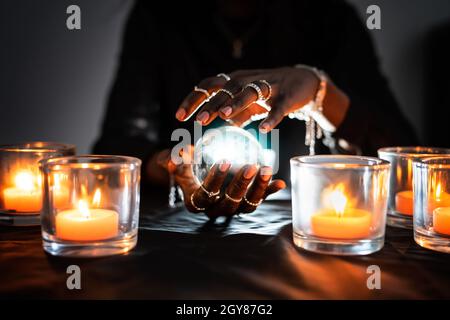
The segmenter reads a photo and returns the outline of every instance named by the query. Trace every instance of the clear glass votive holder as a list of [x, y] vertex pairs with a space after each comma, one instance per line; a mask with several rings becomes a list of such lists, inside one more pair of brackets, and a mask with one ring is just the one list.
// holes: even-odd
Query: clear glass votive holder
[[388, 200], [388, 208], [387, 223], [389, 226], [412, 229], [413, 225], [414, 200], [413, 197], [413, 162], [420, 159], [438, 156], [444, 154], [450, 154], [450, 149], [429, 147], [412, 146], [414, 147], [392, 147], [382, 148], [378, 150], [379, 158], [389, 161], [391, 163], [390, 184], [390, 192]]
[[450, 253], [450, 155], [444, 155], [446, 156], [427, 158], [416, 161], [413, 166], [414, 185], [413, 189], [414, 193], [414, 238], [417, 243], [423, 247], [442, 252]]
[[387, 210], [388, 182], [390, 164], [386, 161], [376, 158], [355, 156], [333, 155], [322, 155], [318, 156], [303, 156], [295, 157], [290, 160], [291, 167], [293, 236], [294, 242], [298, 247], [311, 251], [322, 253], [340, 255], [366, 255], [379, 250], [384, 246], [385, 224]]
[[42, 182], [41, 175], [39, 171], [39, 161], [48, 158], [75, 155], [75, 146], [71, 145], [51, 142], [27, 142], [13, 145], [0, 145], [0, 224], [14, 226], [31, 226], [40, 224], [40, 215], [42, 207]]
[[[140, 173], [141, 161], [136, 158], [121, 156], [105, 156], [89, 155], [57, 158], [41, 161], [41, 170], [43, 175], [44, 191], [44, 208], [42, 214], [42, 233], [44, 250], [52, 255], [78, 257], [97, 257], [124, 253], [134, 248], [137, 242], [140, 190]], [[63, 202], [58, 199], [63, 193], [67, 200]]]

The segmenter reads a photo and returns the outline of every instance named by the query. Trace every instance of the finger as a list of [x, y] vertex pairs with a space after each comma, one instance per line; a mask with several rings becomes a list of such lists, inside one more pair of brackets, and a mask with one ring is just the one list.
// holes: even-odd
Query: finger
[[285, 115], [285, 110], [289, 110], [289, 106], [290, 100], [286, 95], [282, 94], [277, 94], [268, 104], [272, 106], [270, 110], [266, 119], [260, 123], [259, 127], [260, 133], [268, 133], [280, 123], [283, 119]]
[[159, 152], [156, 158], [156, 162], [158, 165], [159, 166], [165, 169], [168, 169], [168, 162], [170, 159], [171, 152], [170, 149], [166, 149], [160, 152]]
[[174, 150], [166, 149], [158, 153], [156, 160], [157, 165], [165, 169], [170, 173], [172, 174], [174, 173], [176, 169], [178, 164], [182, 164], [183, 162], [182, 153], [183, 149], [179, 150], [178, 156], [181, 157], [181, 161], [174, 161], [172, 153], [173, 151]]
[[196, 118], [197, 121], [203, 125], [207, 125], [213, 121], [218, 115], [218, 110], [226, 104], [229, 104], [231, 99], [242, 90], [243, 85], [242, 83], [242, 79], [232, 79], [228, 81], [224, 87], [216, 93], [214, 97], [213, 97], [202, 106]]
[[265, 167], [261, 167], [254, 181], [250, 187], [245, 197], [243, 202], [241, 202], [241, 206], [239, 212], [249, 213], [254, 211], [264, 198], [265, 193], [270, 181], [272, 177], [272, 168], [268, 166], [263, 166]]
[[281, 190], [286, 188], [286, 184], [283, 180], [279, 179], [275, 179], [277, 180], [274, 180], [270, 183], [265, 192], [264, 199], [271, 194], [275, 193]]
[[[233, 117], [249, 107], [250, 105], [259, 100], [263, 100], [269, 97], [272, 93], [272, 84], [270, 89], [266, 83], [256, 80], [246, 84], [241, 92], [236, 95], [234, 99], [231, 100], [229, 105], [227, 105], [220, 109], [220, 116], [224, 119], [228, 119]], [[260, 91], [261, 97], [260, 96], [258, 91]]]
[[184, 99], [176, 113], [176, 118], [180, 121], [187, 121], [202, 105], [212, 94], [221, 88], [225, 85], [227, 81], [223, 77], [219, 77], [215, 76], [202, 80], [197, 87], [200, 91], [202, 89], [208, 92], [193, 91]]
[[189, 203], [190, 207], [191, 205], [195, 211], [202, 211], [197, 209], [198, 207], [205, 208], [205, 209], [212, 205], [216, 201], [222, 185], [228, 173], [229, 169], [231, 165], [229, 162], [221, 162], [223, 163], [218, 163], [213, 166], [205, 179], [203, 183], [194, 193], [189, 201], [195, 203]]
[[226, 189], [225, 194], [218, 204], [215, 210], [215, 215], [223, 215], [228, 216], [232, 215], [236, 212], [239, 207], [243, 197], [247, 191], [247, 189], [257, 172], [257, 167], [254, 165], [247, 165], [240, 169]]
[[266, 109], [262, 107], [257, 103], [253, 103], [248, 107], [231, 118], [226, 120], [230, 123], [235, 126], [244, 127], [250, 123], [252, 122], [252, 118], [258, 116], [256, 115], [260, 115], [267, 114], [268, 113]]
[[193, 153], [194, 149], [192, 145], [187, 145], [180, 150], [180, 153], [182, 161], [178, 164], [171, 159], [170, 158], [168, 162], [169, 172], [173, 173], [176, 181], [182, 188], [182, 189], [186, 189], [187, 187], [191, 187], [196, 184], [193, 174], [192, 165], [193, 161]]

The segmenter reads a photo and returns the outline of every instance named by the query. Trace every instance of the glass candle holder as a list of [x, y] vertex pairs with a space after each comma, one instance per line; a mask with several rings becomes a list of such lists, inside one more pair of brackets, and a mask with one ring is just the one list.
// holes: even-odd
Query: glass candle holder
[[450, 154], [446, 156], [427, 158], [416, 161], [413, 166], [414, 185], [413, 189], [414, 193], [414, 237], [416, 242], [423, 247], [438, 251], [450, 253]]
[[378, 149], [378, 154], [380, 158], [391, 162], [390, 185], [390, 192], [388, 200], [388, 207], [387, 224], [394, 227], [398, 227], [412, 229], [413, 225], [413, 220], [412, 218], [414, 209], [413, 190], [413, 162], [423, 158], [427, 158], [444, 154], [450, 154], [450, 149], [427, 147], [390, 147]]
[[380, 250], [384, 244], [385, 224], [387, 209], [388, 183], [390, 164], [386, 161], [376, 158], [355, 156], [323, 155], [321, 156], [305, 156], [295, 157], [290, 160], [291, 167], [293, 230], [294, 243], [299, 247], [311, 251], [330, 254], [345, 255], [364, 255]]
[[[61, 256], [94, 257], [110, 255], [128, 252], [136, 245], [139, 214], [139, 197], [141, 160], [135, 158], [120, 156], [97, 156], [93, 155], [56, 158], [47, 160], [41, 162], [41, 170], [43, 174], [44, 191], [44, 207], [42, 215], [42, 224], [43, 246], [45, 251], [53, 255]], [[64, 193], [64, 202], [60, 199]]]
[[6, 225], [19, 226], [39, 225], [42, 206], [42, 181], [39, 169], [39, 161], [45, 159], [55, 157], [66, 156], [75, 154], [75, 146], [71, 145], [49, 142], [29, 142], [13, 145], [6, 145], [0, 146], [0, 224]]

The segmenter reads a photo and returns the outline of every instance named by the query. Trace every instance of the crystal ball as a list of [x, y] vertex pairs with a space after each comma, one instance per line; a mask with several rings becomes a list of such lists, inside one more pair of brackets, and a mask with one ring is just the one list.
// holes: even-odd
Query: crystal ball
[[228, 161], [231, 165], [229, 173], [234, 174], [245, 165], [250, 164], [261, 166], [264, 161], [264, 155], [263, 148], [255, 137], [250, 133], [242, 128], [230, 126], [225, 126], [213, 129], [208, 129], [196, 143], [194, 149], [194, 162], [193, 169], [194, 175], [199, 183], [202, 183], [208, 174], [212, 166], [217, 162]]

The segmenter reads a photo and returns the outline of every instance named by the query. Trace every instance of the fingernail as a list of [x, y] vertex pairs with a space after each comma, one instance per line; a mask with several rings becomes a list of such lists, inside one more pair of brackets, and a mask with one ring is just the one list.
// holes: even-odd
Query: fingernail
[[206, 111], [204, 111], [200, 113], [197, 117], [197, 121], [201, 122], [202, 123], [206, 122], [209, 118], [209, 113]]
[[270, 124], [266, 122], [267, 123], [263, 123], [260, 127], [260, 131], [263, 133], [267, 133], [268, 132], [270, 128]]
[[221, 164], [220, 163], [219, 169], [221, 172], [225, 172], [230, 168], [231, 164], [229, 162], [225, 162]]
[[177, 119], [181, 121], [182, 119], [183, 121], [185, 114], [186, 116], [186, 111], [184, 109], [180, 108], [176, 113], [176, 115], [175, 115]]
[[249, 165], [245, 170], [243, 175], [245, 179], [249, 179], [253, 177], [256, 173], [257, 169], [254, 165]]
[[261, 179], [265, 182], [267, 181], [271, 178], [272, 174], [272, 168], [268, 166], [264, 166], [266, 167], [262, 167], [260, 171]]
[[233, 110], [230, 106], [226, 106], [228, 107], [225, 107], [220, 110], [225, 116], [229, 116], [232, 112]]

